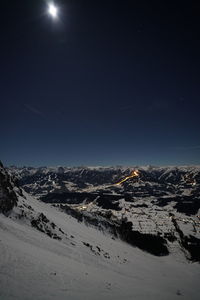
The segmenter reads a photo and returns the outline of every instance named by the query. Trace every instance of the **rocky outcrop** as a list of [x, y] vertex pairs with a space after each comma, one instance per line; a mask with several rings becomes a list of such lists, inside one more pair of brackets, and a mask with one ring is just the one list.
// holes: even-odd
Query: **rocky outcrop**
[[86, 224], [91, 225], [100, 230], [109, 232], [113, 237], [117, 237], [126, 242], [145, 251], [157, 256], [164, 256], [169, 254], [167, 246], [167, 242], [164, 238], [157, 235], [149, 234], [145, 234], [135, 230], [133, 230], [132, 226], [132, 222], [128, 222], [125, 220], [112, 221], [111, 216], [112, 214], [109, 215], [109, 211], [106, 212], [107, 214], [103, 216], [101, 215], [93, 215], [87, 212], [85, 213], [81, 211], [72, 208], [68, 205], [62, 205], [62, 204], [58, 206], [67, 213], [75, 218], [80, 222], [84, 222]]
[[196, 261], [200, 262], [200, 239], [195, 237], [196, 236], [190, 235], [188, 236], [184, 234], [182, 230], [180, 228], [177, 221], [176, 222], [175, 218], [172, 218], [173, 223], [176, 230], [180, 238], [179, 237], [179, 242], [183, 250], [187, 252], [186, 255], [188, 259], [192, 261]]
[[[46, 216], [42, 213], [39, 214], [39, 215], [31, 220], [31, 225], [38, 230], [46, 234], [50, 237], [54, 239], [60, 240], [62, 239], [55, 231], [56, 228], [57, 230], [57, 226], [54, 223], [49, 221]], [[64, 232], [59, 228], [59, 230], [62, 234]]]
[[10, 176], [3, 166], [3, 165], [0, 161], [0, 212], [6, 214], [8, 214], [17, 203], [17, 196], [15, 191], [14, 190], [14, 184]]
[[15, 220], [20, 220], [25, 222], [23, 223], [29, 224], [37, 230], [45, 234], [51, 238], [58, 240], [62, 240], [62, 238], [67, 238], [67, 234], [53, 222], [48, 219], [43, 213], [44, 212], [37, 211], [30, 205], [29, 201], [29, 197], [25, 197], [23, 193], [21, 188], [17, 185], [17, 180], [6, 171], [2, 163], [0, 161], [0, 213], [2, 213], [6, 216], [11, 218]]

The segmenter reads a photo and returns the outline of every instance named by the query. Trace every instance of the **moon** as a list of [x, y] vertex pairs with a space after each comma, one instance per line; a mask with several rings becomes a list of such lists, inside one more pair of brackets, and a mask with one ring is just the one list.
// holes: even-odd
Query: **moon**
[[48, 8], [48, 12], [51, 17], [55, 19], [58, 17], [58, 8], [53, 4], [55, 3], [49, 3]]

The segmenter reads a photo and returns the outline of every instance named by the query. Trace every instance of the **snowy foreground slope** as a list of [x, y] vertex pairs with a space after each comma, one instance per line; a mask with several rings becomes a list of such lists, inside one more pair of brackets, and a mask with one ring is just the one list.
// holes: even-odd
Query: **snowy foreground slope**
[[[199, 281], [200, 277], [200, 264], [187, 262], [182, 252], [175, 252], [168, 256], [159, 257], [151, 255], [117, 239], [112, 239], [110, 235], [89, 227], [56, 208], [35, 199], [16, 186], [1, 166], [0, 171], [2, 175], [0, 185], [0, 296], [0, 300], [15, 299], [77, 299], [182, 299], [199, 299], [200, 289]], [[13, 198], [18, 197], [7, 206], [2, 204], [9, 203], [11, 194]]]

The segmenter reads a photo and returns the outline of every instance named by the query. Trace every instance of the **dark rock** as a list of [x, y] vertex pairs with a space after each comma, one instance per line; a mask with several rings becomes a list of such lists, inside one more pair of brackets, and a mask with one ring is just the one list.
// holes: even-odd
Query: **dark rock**
[[13, 209], [13, 207], [17, 205], [17, 197], [16, 193], [13, 188], [14, 186], [14, 182], [13, 184], [12, 179], [3, 166], [3, 165], [0, 161], [0, 212], [6, 214]]

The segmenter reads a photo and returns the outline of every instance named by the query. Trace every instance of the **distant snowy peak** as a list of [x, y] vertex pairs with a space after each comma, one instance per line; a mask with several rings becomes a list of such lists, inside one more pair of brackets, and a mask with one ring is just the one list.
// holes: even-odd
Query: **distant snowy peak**
[[[173, 185], [176, 189], [179, 184], [184, 186], [189, 185], [193, 186], [198, 184], [200, 184], [200, 166], [166, 167], [151, 167], [153, 166], [141, 167], [137, 166], [133, 167], [75, 167], [76, 168], [68, 167], [59, 167], [51, 168], [44, 167], [38, 168], [26, 167], [20, 168], [12, 167], [8, 169], [11, 174], [18, 178], [20, 184], [26, 191], [36, 195], [46, 194], [50, 192], [86, 191], [91, 191], [101, 187], [102, 191], [104, 188], [109, 189], [113, 192], [118, 189], [122, 188], [125, 183], [126, 188], [126, 192], [132, 192], [133, 188], [130, 184], [134, 184], [138, 179], [141, 183], [150, 185], [155, 184]], [[116, 187], [116, 183], [121, 181], [125, 177], [130, 175], [134, 170], [138, 170], [139, 176], [123, 182], [120, 186]]]
[[101, 166], [95, 167], [86, 167], [88, 166], [80, 167], [67, 167], [63, 166], [51, 167], [20, 167], [12, 166], [8, 168], [11, 173], [20, 174], [18, 175], [23, 175], [27, 174], [32, 175], [36, 173], [40, 173], [44, 174], [51, 173], [64, 173], [73, 172], [79, 174], [90, 172], [96, 172], [100, 173], [115, 172], [128, 173], [132, 171], [133, 170], [137, 169], [144, 173], [166, 174], [180, 172], [187, 173], [185, 172], [194, 173], [199, 173], [200, 171], [200, 165], [196, 165], [198, 166], [165, 166], [161, 167], [155, 166], [128, 166], [130, 167], [121, 166], [99, 167]]

